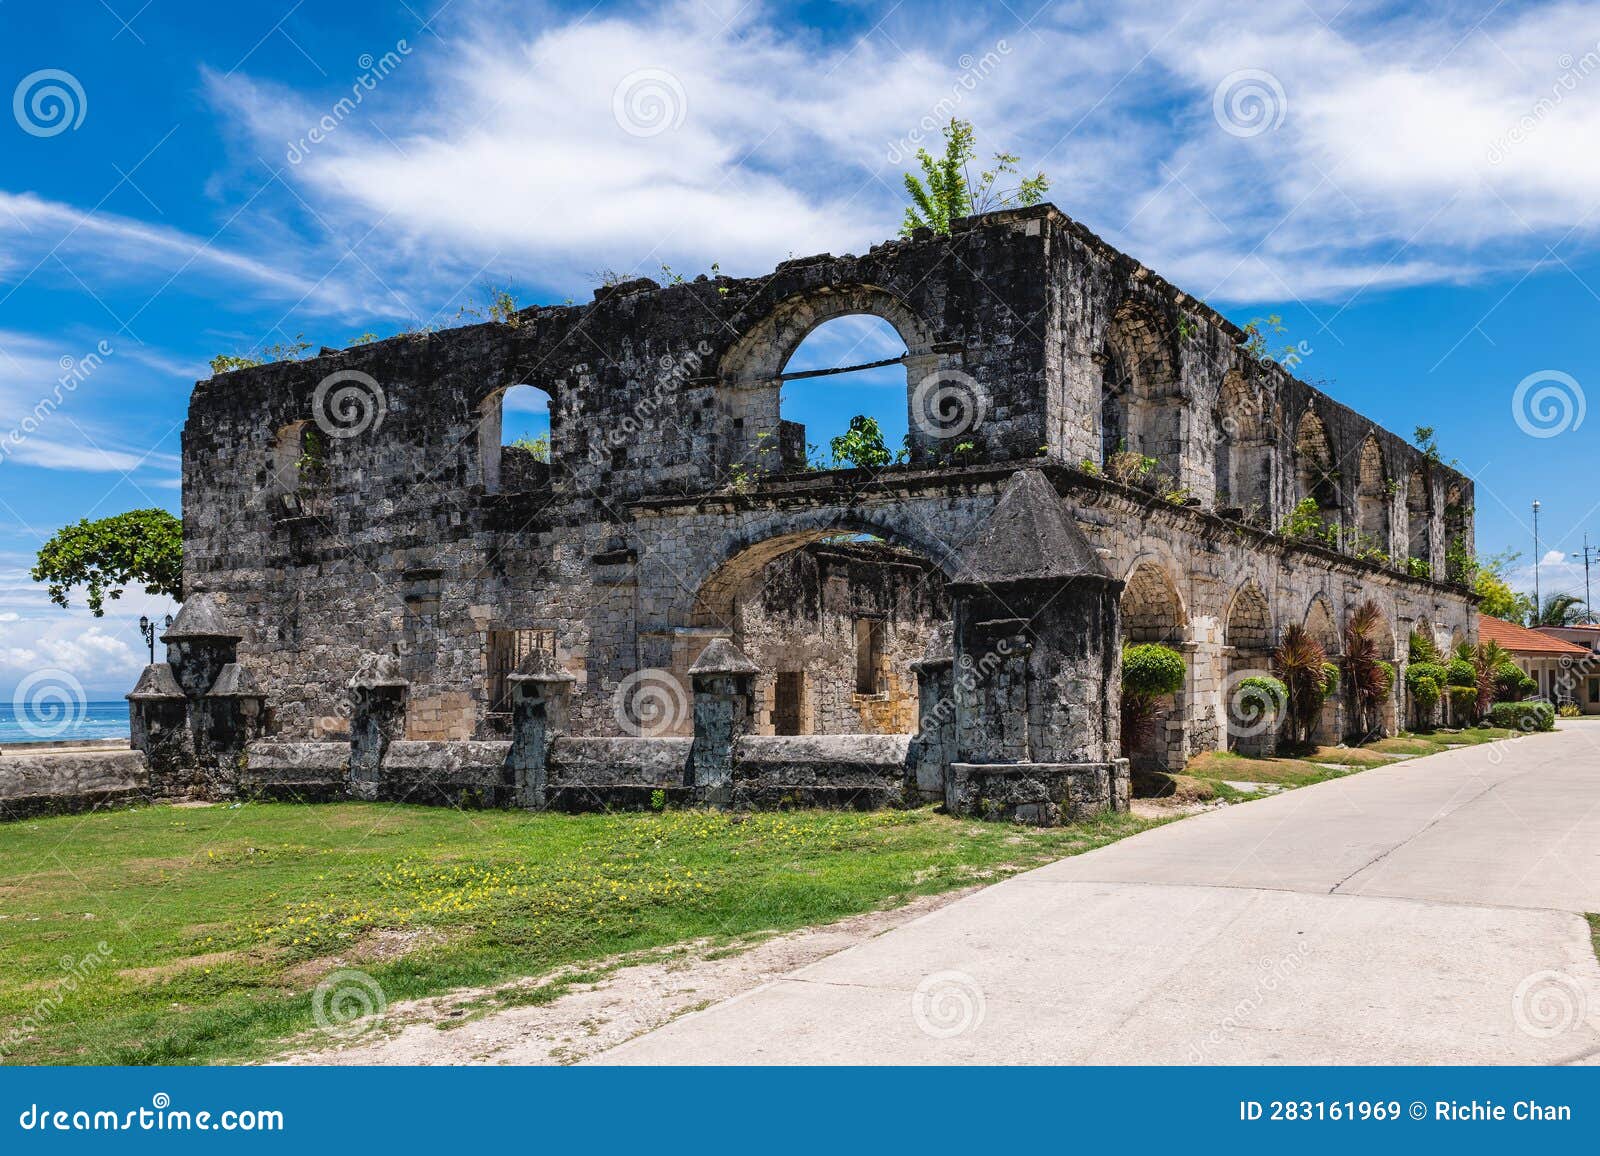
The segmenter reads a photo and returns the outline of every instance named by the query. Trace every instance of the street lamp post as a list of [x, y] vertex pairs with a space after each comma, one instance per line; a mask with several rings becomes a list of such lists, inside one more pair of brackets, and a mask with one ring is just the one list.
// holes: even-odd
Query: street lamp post
[[1538, 500], [1533, 500], [1532, 505], [1534, 552], [1535, 558], [1534, 565], [1535, 589], [1534, 612], [1534, 620], [1537, 624], [1542, 605], [1540, 595], [1540, 554], [1538, 524], [1541, 504]]
[[[149, 650], [150, 665], [155, 663], [155, 645], [157, 629], [157, 624], [153, 622], [146, 616], [142, 616], [139, 620], [139, 628]], [[170, 628], [173, 623], [173, 618], [170, 614], [165, 617], [163, 627]]]

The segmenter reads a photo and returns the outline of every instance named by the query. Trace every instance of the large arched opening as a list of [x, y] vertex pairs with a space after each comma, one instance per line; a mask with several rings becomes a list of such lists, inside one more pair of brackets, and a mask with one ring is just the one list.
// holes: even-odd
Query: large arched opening
[[[1166, 569], [1152, 559], [1136, 563], [1129, 574], [1121, 596], [1120, 609], [1123, 644], [1156, 643], [1173, 648], [1183, 655], [1186, 671], [1192, 676], [1192, 660], [1183, 644], [1187, 618], [1175, 586]], [[1125, 737], [1123, 753], [1139, 768], [1180, 770], [1187, 756], [1183, 705], [1187, 696], [1185, 687], [1161, 704], [1163, 715], [1151, 732], [1130, 742]]]
[[[918, 728], [917, 684], [910, 665], [950, 635], [951, 611], [946, 572], [925, 550], [894, 533], [854, 524], [788, 531], [735, 545], [696, 590], [687, 624], [672, 630], [669, 671], [687, 693], [688, 669], [713, 638], [726, 638], [756, 665], [754, 734], [774, 735], [909, 734]], [[687, 715], [676, 733], [690, 733]]]
[[[858, 285], [789, 298], [746, 332], [725, 354], [719, 368], [724, 416], [732, 431], [729, 474], [861, 466], [879, 468], [900, 461], [922, 462], [946, 449], [948, 429], [917, 419], [915, 406], [940, 368], [930, 327], [895, 295], [879, 287]], [[850, 426], [856, 415], [875, 419], [875, 433]], [[843, 439], [836, 455], [833, 439]]]
[[1341, 520], [1340, 488], [1335, 454], [1323, 423], [1314, 410], [1308, 409], [1297, 424], [1294, 448], [1297, 503], [1312, 500], [1321, 521], [1328, 526], [1337, 526]]
[[1375, 436], [1369, 435], [1362, 444], [1358, 464], [1357, 497], [1357, 528], [1359, 532], [1355, 550], [1358, 554], [1373, 555], [1382, 554], [1386, 559], [1390, 551], [1390, 511], [1392, 496], [1380, 446]]
[[1126, 483], [1156, 485], [1160, 474], [1174, 475], [1183, 446], [1181, 392], [1171, 346], [1155, 313], [1131, 300], [1118, 307], [1108, 327], [1100, 361], [1102, 371], [1100, 417], [1101, 465], [1115, 478]]
[[1215, 463], [1216, 506], [1255, 524], [1273, 526], [1272, 492], [1276, 450], [1277, 406], [1266, 386], [1249, 380], [1237, 370], [1227, 376], [1217, 404]]

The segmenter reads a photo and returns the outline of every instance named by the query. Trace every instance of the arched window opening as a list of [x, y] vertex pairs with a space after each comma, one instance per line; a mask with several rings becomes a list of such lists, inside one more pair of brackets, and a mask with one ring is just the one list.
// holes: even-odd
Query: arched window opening
[[1363, 444], [1359, 460], [1357, 499], [1357, 524], [1360, 535], [1355, 551], [1358, 555], [1371, 553], [1387, 555], [1390, 549], [1390, 508], [1393, 497], [1384, 466], [1381, 450], [1375, 437], [1369, 435]]
[[[1137, 565], [1127, 578], [1121, 598], [1120, 609], [1124, 644], [1159, 643], [1180, 651], [1187, 669], [1190, 662], [1189, 655], [1181, 649], [1185, 622], [1185, 615], [1174, 585], [1162, 567], [1147, 560]], [[1148, 728], [1147, 733], [1123, 736], [1123, 753], [1141, 768], [1165, 769], [1172, 758], [1184, 759], [1182, 732], [1184, 692], [1180, 689], [1170, 700], [1162, 700], [1155, 725]]]
[[1297, 427], [1295, 444], [1296, 490], [1297, 501], [1314, 500], [1323, 523], [1336, 526], [1341, 520], [1339, 475], [1334, 454], [1324, 426], [1314, 411], [1308, 410], [1302, 417]]
[[483, 486], [486, 493], [515, 493], [542, 490], [551, 486], [554, 430], [550, 394], [530, 384], [518, 384], [492, 394], [484, 401], [479, 426], [479, 443]]
[[1408, 550], [1411, 558], [1427, 562], [1431, 560], [1432, 534], [1432, 503], [1431, 488], [1425, 471], [1420, 467], [1411, 472], [1407, 490], [1407, 516]]
[[1275, 451], [1276, 407], [1266, 388], [1235, 371], [1227, 376], [1218, 401], [1216, 416], [1215, 481], [1217, 508], [1254, 524], [1271, 525], [1274, 520], [1271, 500]]
[[825, 322], [808, 333], [787, 360], [781, 373], [780, 416], [777, 450], [782, 469], [880, 468], [906, 461], [909, 419], [905, 341], [888, 321], [871, 314], [852, 314]]
[[1102, 371], [1100, 419], [1102, 466], [1115, 480], [1154, 489], [1171, 488], [1183, 442], [1181, 393], [1171, 348], [1158, 318], [1139, 304], [1130, 301], [1118, 309], [1109, 326], [1100, 360]]
[[325, 477], [327, 466], [325, 458], [327, 442], [314, 422], [299, 421], [285, 424], [277, 430], [270, 449], [269, 484], [283, 511], [289, 514], [309, 513], [308, 504], [319, 482]]

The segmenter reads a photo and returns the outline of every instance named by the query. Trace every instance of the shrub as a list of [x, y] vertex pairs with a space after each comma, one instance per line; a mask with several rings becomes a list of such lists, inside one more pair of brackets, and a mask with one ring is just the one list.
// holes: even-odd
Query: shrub
[[1257, 675], [1243, 678], [1236, 685], [1229, 699], [1229, 722], [1253, 729], [1263, 723], [1262, 730], [1273, 730], [1289, 708], [1289, 696], [1287, 688], [1278, 678]]
[[1557, 711], [1560, 718], [1578, 718], [1582, 716], [1582, 710], [1574, 703], [1569, 702], [1561, 704]]
[[1432, 681], [1437, 689], [1447, 684], [1446, 671], [1444, 667], [1434, 662], [1418, 661], [1410, 664], [1407, 669], [1406, 676], [1406, 684], [1408, 689], [1414, 692], [1416, 684], [1424, 679]]
[[1489, 716], [1494, 725], [1526, 732], [1553, 730], [1555, 718], [1555, 709], [1551, 703], [1543, 700], [1531, 700], [1520, 702], [1496, 702], [1490, 707]]
[[1519, 698], [1524, 699], [1538, 693], [1538, 685], [1536, 680], [1529, 676], [1524, 675], [1518, 684]]
[[1476, 692], [1477, 684], [1477, 672], [1471, 662], [1461, 658], [1457, 658], [1450, 661], [1446, 669], [1445, 684], [1453, 688], [1471, 688]]
[[1123, 651], [1121, 713], [1124, 750], [1131, 750], [1149, 736], [1162, 712], [1161, 700], [1182, 688], [1187, 669], [1180, 653], [1162, 644], [1144, 643], [1125, 647]]
[[1507, 661], [1496, 666], [1492, 673], [1495, 690], [1502, 701], [1515, 701], [1524, 696], [1520, 685], [1525, 681], [1529, 681], [1520, 668], [1512, 662]]
[[1446, 688], [1455, 721], [1459, 723], [1470, 721], [1474, 717], [1478, 694], [1476, 687], [1470, 687], [1451, 685]]
[[1441, 697], [1438, 683], [1431, 677], [1424, 676], [1414, 680], [1407, 678], [1408, 688], [1421, 716], [1421, 725], [1427, 725], [1428, 716]]
[[1322, 665], [1322, 697], [1324, 701], [1337, 693], [1341, 683], [1341, 675], [1339, 666], [1332, 662], [1325, 661]]
[[1365, 737], [1382, 728], [1381, 708], [1393, 689], [1393, 668], [1381, 659], [1385, 649], [1382, 613], [1374, 602], [1367, 601], [1353, 609], [1345, 625], [1343, 671], [1353, 704], [1356, 729]]

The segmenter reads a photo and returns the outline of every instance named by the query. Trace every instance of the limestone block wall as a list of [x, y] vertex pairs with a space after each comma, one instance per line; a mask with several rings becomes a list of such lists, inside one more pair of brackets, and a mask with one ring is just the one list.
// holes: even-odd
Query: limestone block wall
[[[992, 513], [999, 488], [1021, 466], [1041, 466], [1120, 581], [1141, 561], [1163, 567], [1180, 612], [1172, 618], [1191, 671], [1167, 734], [1172, 759], [1225, 741], [1230, 607], [1244, 581], [1257, 584], [1277, 630], [1304, 617], [1314, 594], [1327, 599], [1338, 622], [1358, 597], [1377, 597], [1400, 639], [1410, 624], [1474, 633], [1471, 601], [1445, 584], [1447, 553], [1471, 550], [1471, 482], [1245, 348], [1238, 328], [1046, 205], [960, 221], [951, 236], [894, 240], [862, 254], [787, 261], [768, 276], [606, 286], [584, 305], [533, 307], [499, 322], [388, 340], [217, 376], [196, 386], [184, 432], [185, 587], [211, 590], [269, 698], [268, 732], [284, 741], [347, 736], [351, 706], [344, 688], [363, 652], [397, 652], [410, 687], [406, 739], [425, 743], [492, 738], [493, 656], [507, 635], [538, 640], [573, 677], [573, 733], [622, 738], [629, 720], [616, 699], [640, 671], [662, 671], [688, 702], [687, 670], [709, 638], [733, 633], [735, 594], [753, 574], [795, 548], [837, 533], [876, 533], [949, 577], [951, 558]], [[906, 338], [911, 462], [884, 470], [782, 475], [778, 376], [788, 356], [814, 324], [860, 310], [883, 316]], [[1120, 385], [1131, 438], [1171, 476], [1170, 502], [1093, 476], [1102, 461], [1106, 381]], [[886, 700], [818, 699], [814, 727], [907, 732], [911, 682], [897, 683], [918, 631], [895, 639]], [[1324, 515], [1389, 544], [1381, 565], [1276, 538], [1273, 531], [1309, 486], [1327, 503]], [[507, 387], [536, 384], [552, 399], [549, 469], [502, 457], [497, 406]], [[962, 432], [942, 439], [917, 420], [931, 380], [953, 389]], [[750, 648], [769, 646], [770, 624], [744, 606]], [[765, 675], [790, 659], [776, 649], [760, 663]], [[772, 705], [764, 697], [757, 727], [770, 726]], [[834, 685], [844, 664], [819, 664]], [[1428, 573], [1405, 575], [1407, 553]]]

